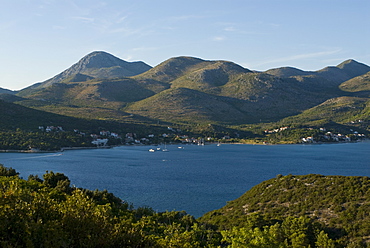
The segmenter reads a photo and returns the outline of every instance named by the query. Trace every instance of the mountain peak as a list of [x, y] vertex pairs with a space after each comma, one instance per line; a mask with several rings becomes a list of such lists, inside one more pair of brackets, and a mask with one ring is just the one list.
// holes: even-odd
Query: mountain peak
[[361, 67], [370, 68], [370, 67], [353, 59], [349, 59], [344, 61], [338, 65], [336, 66], [341, 69], [345, 69], [347, 67]]
[[128, 62], [121, 59], [113, 55], [103, 51], [94, 51], [85, 56], [76, 63], [61, 73], [46, 81], [42, 83], [41, 87], [45, 87], [55, 83], [59, 83], [64, 80], [72, 77], [76, 74], [82, 74], [88, 76], [89, 79], [93, 78], [97, 78], [101, 79], [106, 78], [111, 78], [128, 77], [137, 75], [142, 73], [150, 69], [152, 67], [141, 61], [137, 62]]
[[80, 65], [81, 67], [88, 68], [95, 68], [108, 67], [124, 65], [130, 64], [127, 62], [114, 56], [113, 55], [103, 51], [94, 51], [83, 57], [76, 65]]
[[350, 78], [362, 75], [370, 71], [370, 67], [364, 64], [352, 59], [349, 59], [345, 61], [336, 66], [338, 68], [343, 70]]

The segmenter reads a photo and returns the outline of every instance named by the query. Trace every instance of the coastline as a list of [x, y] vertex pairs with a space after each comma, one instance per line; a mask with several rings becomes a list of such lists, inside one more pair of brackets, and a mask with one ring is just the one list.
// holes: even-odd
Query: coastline
[[52, 151], [40, 150], [36, 149], [32, 150], [22, 150], [6, 149], [0, 150], [0, 153], [52, 153], [63, 152], [69, 150], [75, 150], [94, 149], [109, 149], [113, 147], [114, 146], [106, 146], [102, 147], [64, 147], [59, 150], [50, 150]]
[[[6, 149], [0, 150], [0, 153], [53, 153], [62, 152], [70, 150], [75, 150], [96, 149], [110, 149], [114, 147], [126, 146], [128, 145], [123, 144], [121, 145], [108, 146], [92, 147], [64, 147], [59, 150], [55, 150], [49, 151], [35, 149], [31, 150], [22, 150]], [[257, 142], [231, 142], [219, 143], [222, 145], [232, 144], [245, 145], [311, 145], [332, 144], [341, 144], [350, 143], [369, 142], [370, 140], [370, 139], [366, 138], [366, 139], [359, 140], [347, 142], [323, 142], [301, 143], [288, 143], [290, 142], [283, 143], [279, 143]], [[214, 142], [207, 142], [209, 143], [205, 143], [205, 145], [217, 144]], [[146, 145], [149, 146], [151, 145]]]

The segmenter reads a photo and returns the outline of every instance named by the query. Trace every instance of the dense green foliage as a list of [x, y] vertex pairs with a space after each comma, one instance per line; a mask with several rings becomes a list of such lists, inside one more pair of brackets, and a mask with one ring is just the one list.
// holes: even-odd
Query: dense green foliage
[[[370, 210], [370, 179], [366, 177], [354, 177], [314, 175], [296, 176], [291, 175], [285, 176], [278, 175], [276, 178], [268, 180], [254, 187], [239, 198], [230, 202], [224, 207], [206, 214], [199, 220], [218, 226], [222, 229], [233, 230], [233, 228], [240, 228], [242, 233], [246, 223], [266, 234], [274, 236], [270, 232], [275, 232], [276, 225], [281, 228], [287, 220], [293, 217], [311, 224], [306, 227], [313, 229], [313, 233], [320, 234], [323, 230], [329, 238], [335, 240], [335, 246], [342, 247], [351, 244], [351, 247], [368, 247], [364, 244], [369, 242], [368, 234], [370, 233], [370, 218], [368, 214]], [[320, 239], [326, 236], [322, 233]], [[287, 231], [280, 230], [283, 234]], [[305, 235], [313, 235], [308, 233]]]
[[59, 150], [64, 147], [90, 147], [94, 145], [91, 142], [92, 138], [77, 135], [71, 132], [29, 132], [23, 131], [18, 129], [17, 131], [0, 132], [0, 150], [27, 150], [34, 149], [46, 151], [52, 151]]
[[370, 231], [369, 204], [370, 179], [366, 177], [350, 177], [311, 175], [301, 176], [279, 176], [254, 187], [240, 198], [227, 204], [224, 208], [209, 213], [197, 220], [183, 212], [168, 212], [158, 213], [147, 207], [135, 208], [130, 204], [125, 202], [106, 191], [79, 189], [70, 186], [70, 180], [63, 173], [46, 172], [42, 179], [31, 174], [27, 180], [20, 179], [14, 169], [0, 165], [0, 247], [190, 247], [230, 247], [234, 248], [245, 247], [261, 248], [270, 247], [282, 248], [299, 247], [323, 248], [346, 247], [366, 247]]
[[68, 178], [60, 173], [47, 172], [41, 179], [36, 176], [30, 176], [28, 181], [19, 178], [15, 175], [0, 176], [0, 247], [7, 247], [213, 247], [219, 243], [221, 238], [220, 234], [199, 223], [192, 217], [183, 212], [172, 212], [156, 213], [149, 208], [143, 208], [133, 209], [131, 205], [123, 202], [111, 194], [105, 191], [92, 191], [74, 188], [70, 187]]

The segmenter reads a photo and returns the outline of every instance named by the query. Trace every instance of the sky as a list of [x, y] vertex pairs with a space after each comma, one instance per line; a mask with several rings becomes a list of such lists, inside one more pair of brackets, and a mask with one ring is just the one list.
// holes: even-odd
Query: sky
[[305, 70], [318, 70], [328, 66], [337, 65], [347, 59], [352, 59], [370, 66], [370, 13], [370, 0], [364, 0], [189, 0], [185, 1], [163, 0], [37, 0], [0, 0], [0, 88], [19, 90], [35, 83], [44, 81], [65, 70], [92, 51], [105, 51], [126, 61], [143, 61], [153, 67], [170, 58], [180, 56], [191, 56], [208, 60], [228, 60], [249, 69], [262, 71], [276, 67], [290, 66]]

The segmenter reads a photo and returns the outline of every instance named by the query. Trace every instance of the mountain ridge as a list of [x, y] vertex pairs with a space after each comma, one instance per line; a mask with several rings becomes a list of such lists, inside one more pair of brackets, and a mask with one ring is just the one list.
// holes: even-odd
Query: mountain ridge
[[[83, 115], [86, 108], [96, 108], [106, 119], [112, 112], [127, 115], [133, 115], [139, 118], [177, 123], [207, 123], [228, 125], [265, 122], [275, 122], [291, 116], [298, 115], [307, 110], [334, 98], [343, 97], [369, 97], [364, 89], [367, 89], [366, 76], [370, 71], [370, 67], [352, 59], [344, 61], [336, 66], [329, 66], [315, 72], [305, 71], [292, 67], [275, 68], [264, 72], [252, 71], [230, 61], [218, 60], [206, 60], [194, 57], [184, 56], [170, 58], [154, 67], [144, 67], [145, 71], [139, 74], [131, 76], [117, 77], [116, 71], [116, 65], [137, 65], [122, 60], [105, 52], [98, 52], [88, 54], [66, 70], [45, 82], [36, 84], [22, 90], [15, 95], [24, 99], [13, 99], [16, 103], [58, 113], [67, 113], [73, 116]], [[361, 89], [353, 93], [349, 88], [358, 88], [361, 83]], [[354, 80], [349, 87], [348, 80], [343, 82], [347, 78]], [[326, 107], [319, 110], [330, 111]], [[362, 111], [364, 117], [368, 112]], [[3, 97], [10, 101], [11, 97]], [[102, 65], [107, 67], [97, 68]], [[91, 114], [85, 114], [91, 118]]]

